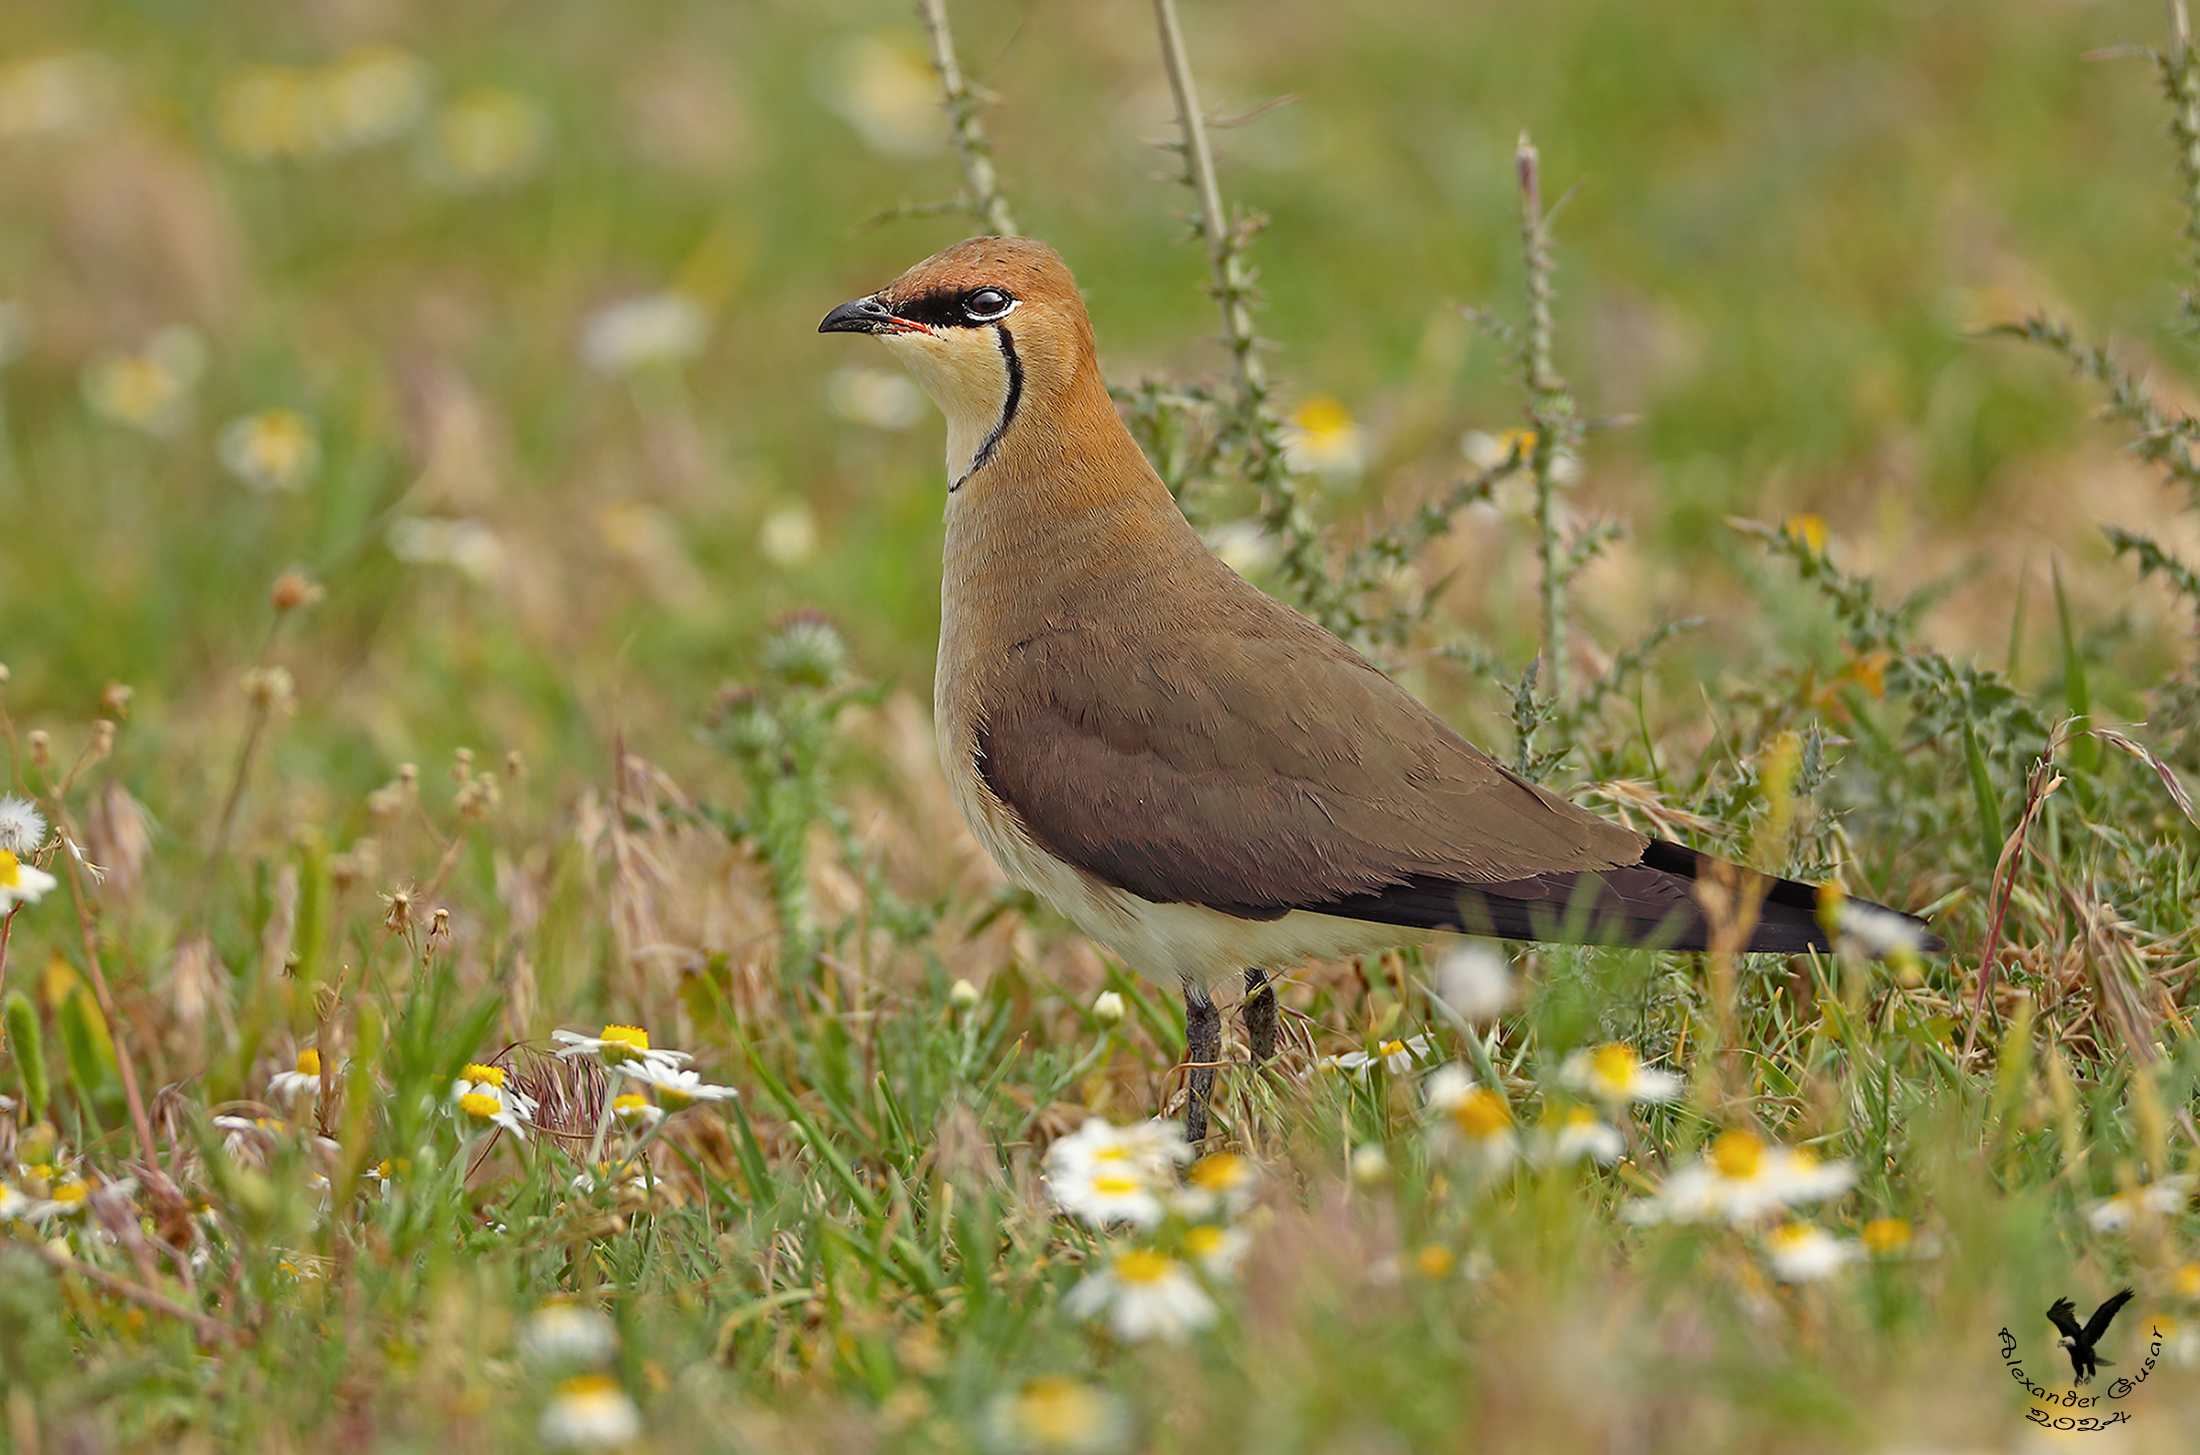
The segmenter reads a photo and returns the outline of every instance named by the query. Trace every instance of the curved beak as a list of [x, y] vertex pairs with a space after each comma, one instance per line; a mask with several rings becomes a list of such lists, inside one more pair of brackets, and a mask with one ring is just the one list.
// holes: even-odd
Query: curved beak
[[890, 310], [874, 296], [855, 300], [837, 306], [827, 314], [819, 326], [819, 333], [843, 332], [873, 334], [886, 331], [897, 322]]

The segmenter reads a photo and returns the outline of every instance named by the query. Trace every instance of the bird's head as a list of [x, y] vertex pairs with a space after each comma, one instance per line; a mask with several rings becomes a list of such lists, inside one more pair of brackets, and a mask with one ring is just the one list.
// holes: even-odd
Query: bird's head
[[1026, 413], [1047, 413], [1096, 364], [1090, 323], [1069, 271], [1051, 247], [1026, 238], [984, 237], [965, 241], [920, 263], [874, 294], [835, 307], [820, 324], [819, 332], [868, 333], [882, 340], [942, 409], [948, 421], [948, 469], [952, 489], [984, 466]]

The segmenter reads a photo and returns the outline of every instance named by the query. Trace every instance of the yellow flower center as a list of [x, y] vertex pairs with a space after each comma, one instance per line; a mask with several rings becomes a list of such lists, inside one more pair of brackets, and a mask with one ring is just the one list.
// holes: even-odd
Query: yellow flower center
[[488, 1120], [493, 1119], [503, 1111], [502, 1103], [495, 1097], [479, 1092], [468, 1092], [459, 1098], [459, 1105], [463, 1111], [477, 1118]]
[[1299, 428], [1312, 435], [1332, 435], [1348, 430], [1352, 427], [1351, 417], [1343, 405], [1332, 397], [1316, 395], [1304, 400], [1293, 413], [1292, 420]]
[[1172, 1272], [1173, 1262], [1167, 1255], [1148, 1249], [1133, 1249], [1118, 1256], [1113, 1264], [1113, 1270], [1118, 1279], [1128, 1283], [1141, 1284], [1156, 1284]]
[[1592, 1063], [1595, 1079], [1609, 1090], [1623, 1093], [1632, 1086], [1640, 1064], [1639, 1059], [1631, 1048], [1623, 1044], [1613, 1043], [1601, 1047], [1593, 1054]]
[[1381, 1043], [1376, 1054], [1380, 1058], [1386, 1058], [1406, 1052], [1405, 1042], [1395, 1039]]
[[1102, 1194], [1112, 1196], [1125, 1196], [1141, 1191], [1142, 1184], [1140, 1180], [1127, 1174], [1111, 1172], [1095, 1176], [1092, 1181], [1093, 1190]]
[[20, 883], [20, 872], [19, 861], [16, 855], [8, 851], [0, 850], [0, 887], [14, 887]]
[[1791, 1250], [1809, 1243], [1818, 1233], [1812, 1225], [1803, 1223], [1790, 1223], [1782, 1226], [1770, 1234], [1768, 1241], [1780, 1250]]
[[295, 1069], [296, 1074], [316, 1078], [322, 1073], [321, 1060], [317, 1049], [308, 1048], [300, 1051], [296, 1060]]
[[599, 1398], [621, 1392], [621, 1386], [614, 1377], [603, 1374], [592, 1373], [575, 1376], [559, 1383], [558, 1388], [559, 1395], [580, 1398]]
[[1502, 1096], [1488, 1088], [1475, 1088], [1462, 1097], [1449, 1114], [1462, 1133], [1476, 1139], [1487, 1139], [1503, 1133], [1511, 1123], [1511, 1112]]
[[1119, 1144], [1111, 1144], [1092, 1154], [1094, 1161], [1128, 1161], [1130, 1155], [1127, 1148]]
[[501, 1090], [505, 1085], [505, 1069], [496, 1066], [474, 1063], [470, 1063], [462, 1069], [461, 1078], [470, 1082], [492, 1086]]
[[640, 1052], [646, 1051], [651, 1047], [647, 1031], [637, 1026], [605, 1025], [600, 1040]]
[[1185, 1249], [1196, 1257], [1204, 1258], [1219, 1250], [1223, 1244], [1225, 1236], [1223, 1229], [1208, 1224], [1191, 1228], [1185, 1237]]
[[621, 1114], [633, 1113], [646, 1109], [649, 1104], [645, 1096], [637, 1093], [628, 1093], [616, 1097], [613, 1103], [614, 1111]]
[[1422, 1277], [1433, 1280], [1442, 1278], [1450, 1274], [1456, 1267], [1456, 1257], [1448, 1247], [1438, 1243], [1430, 1243], [1422, 1247], [1415, 1256], [1414, 1264], [1416, 1272]]
[[2172, 1276], [2173, 1288], [2179, 1297], [2190, 1299], [2200, 1296], [2200, 1263], [2189, 1262], [2180, 1266]]
[[[1861, 1230], [1860, 1237], [1865, 1246], [1874, 1253], [1886, 1253], [1907, 1245], [1912, 1240], [1912, 1228], [1906, 1220], [1898, 1217], [1884, 1217], [1868, 1221]], [[2196, 1273], [2195, 1292], [2200, 1292], [2200, 1265], [2186, 1265]]]
[[1757, 1174], [1765, 1149], [1761, 1140], [1746, 1131], [1731, 1130], [1721, 1134], [1713, 1144], [1712, 1159], [1720, 1175], [1731, 1180], [1748, 1180]]
[[389, 1159], [385, 1159], [378, 1164], [374, 1170], [377, 1176], [386, 1181], [391, 1179], [394, 1174], [393, 1162]]
[[1013, 1422], [1032, 1449], [1073, 1449], [1086, 1447], [1105, 1414], [1101, 1399], [1089, 1386], [1062, 1376], [1041, 1376], [1025, 1382], [1013, 1407]]
[[1224, 1191], [1241, 1185], [1247, 1178], [1247, 1165], [1243, 1158], [1234, 1154], [1222, 1153], [1203, 1159], [1192, 1167], [1187, 1175], [1187, 1180], [1194, 1185], [1212, 1191]]
[[53, 1194], [53, 1201], [66, 1205], [72, 1205], [83, 1201], [88, 1197], [89, 1186], [81, 1182], [71, 1182], [58, 1187]]

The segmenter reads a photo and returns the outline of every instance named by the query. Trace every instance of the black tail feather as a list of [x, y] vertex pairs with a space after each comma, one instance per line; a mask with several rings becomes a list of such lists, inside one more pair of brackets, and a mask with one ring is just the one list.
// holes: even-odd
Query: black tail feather
[[[1720, 862], [1681, 845], [1651, 839], [1639, 863], [1593, 873], [1565, 872], [1497, 883], [1475, 884], [1425, 875], [1382, 890], [1303, 907], [1317, 912], [1417, 929], [1446, 930], [1518, 940], [1619, 945], [1680, 951], [1709, 949], [1710, 926], [1694, 890], [1703, 866]], [[1746, 950], [1789, 954], [1830, 949], [1830, 940], [1819, 920], [1817, 887], [1794, 880], [1768, 878]], [[1920, 928], [1922, 949], [1945, 948], [1912, 916], [1900, 915]], [[1887, 914], [1901, 913], [1856, 901]]]

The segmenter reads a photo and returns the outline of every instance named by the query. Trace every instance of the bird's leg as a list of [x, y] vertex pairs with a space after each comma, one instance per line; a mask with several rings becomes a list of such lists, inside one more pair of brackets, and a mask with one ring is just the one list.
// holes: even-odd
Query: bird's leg
[[1221, 1037], [1220, 1013], [1206, 987], [1186, 979], [1184, 986], [1187, 1035], [1188, 1095], [1185, 1119], [1185, 1134], [1188, 1142], [1196, 1148], [1204, 1139], [1207, 1133], [1216, 1062], [1220, 1059]]
[[1265, 971], [1249, 967], [1244, 972], [1244, 994], [1241, 1005], [1241, 1013], [1248, 1037], [1251, 1060], [1256, 1066], [1266, 1062], [1275, 1053], [1278, 1030], [1278, 1009], [1275, 991]]

